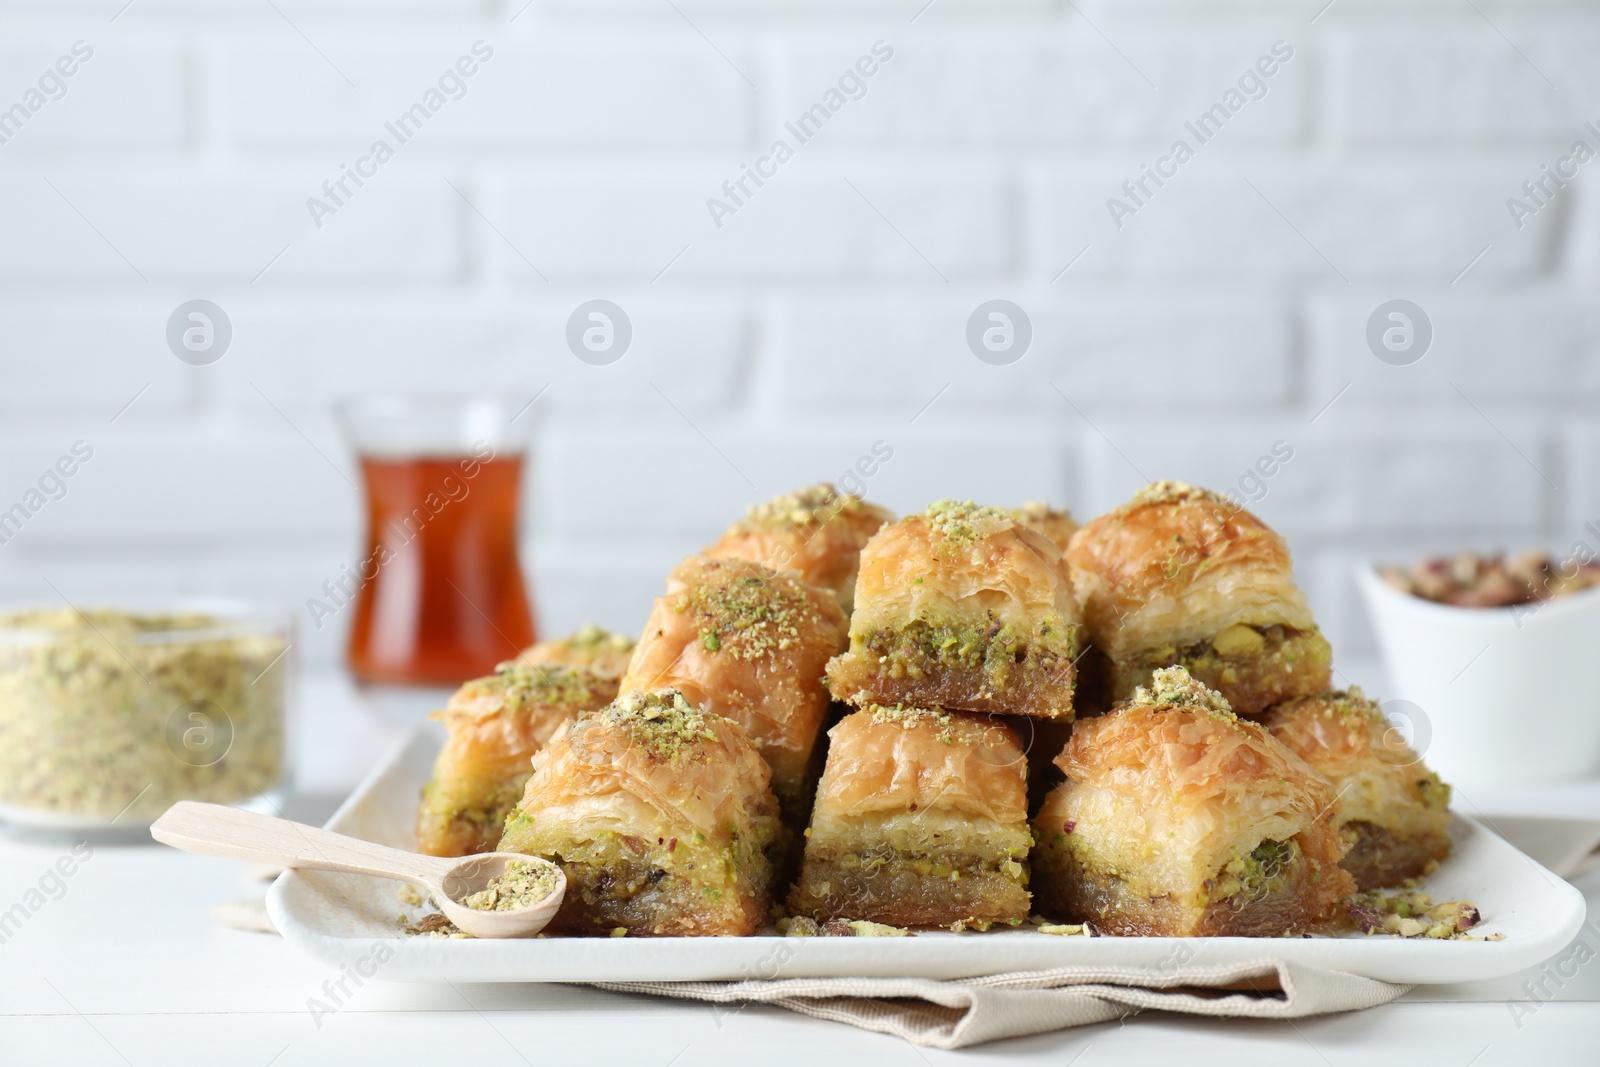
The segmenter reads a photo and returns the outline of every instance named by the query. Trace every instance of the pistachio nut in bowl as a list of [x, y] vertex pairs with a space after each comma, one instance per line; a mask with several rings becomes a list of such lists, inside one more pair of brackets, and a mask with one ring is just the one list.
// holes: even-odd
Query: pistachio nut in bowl
[[194, 599], [136, 606], [14, 607], [0, 612], [0, 824], [14, 831], [107, 837], [138, 836], [175, 801], [189, 799], [235, 804], [270, 801], [287, 787], [287, 719], [293, 662], [291, 625], [286, 613], [233, 600]]

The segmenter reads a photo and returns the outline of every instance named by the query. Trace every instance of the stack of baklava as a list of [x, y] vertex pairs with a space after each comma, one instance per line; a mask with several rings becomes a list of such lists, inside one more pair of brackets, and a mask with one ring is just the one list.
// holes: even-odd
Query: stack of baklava
[[440, 715], [450, 734], [418, 814], [421, 849], [444, 856], [503, 848], [561, 862], [570, 886], [551, 933], [672, 935], [757, 934], [783, 909], [798, 919], [981, 929], [1039, 914], [1112, 934], [1277, 936], [1316, 928], [1355, 890], [1391, 885], [1425, 872], [1449, 851], [1448, 792], [1359, 691], [1329, 692], [1331, 655], [1293, 578], [1284, 540], [1226, 497], [1178, 483], [1157, 483], [1083, 528], [1043, 504], [1008, 510], [945, 500], [902, 519], [821, 485], [756, 506], [710, 547], [676, 566], [637, 643], [590, 628], [531, 650], [492, 677], [467, 683]]

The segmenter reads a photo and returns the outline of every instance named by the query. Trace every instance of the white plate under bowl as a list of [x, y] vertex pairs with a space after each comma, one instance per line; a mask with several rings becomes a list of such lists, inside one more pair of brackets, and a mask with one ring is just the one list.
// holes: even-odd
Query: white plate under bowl
[[[1400, 983], [1450, 983], [1506, 976], [1546, 960], [1572, 941], [1585, 919], [1585, 901], [1578, 891], [1481, 825], [1458, 814], [1452, 828], [1455, 852], [1421, 887], [1438, 901], [1468, 899], [1477, 904], [1485, 920], [1474, 934], [1505, 934], [1498, 942], [1415, 940], [1363, 935], [1282, 939], [1061, 937], [1023, 928], [976, 933], [920, 932], [912, 938], [559, 938], [499, 940], [409, 938], [399, 933], [397, 883], [372, 877], [308, 871], [286, 871], [271, 888], [266, 905], [284, 939], [320, 961], [386, 980], [418, 982], [574, 982], [864, 976], [949, 979], [1064, 966], [1140, 969], [1234, 963], [1272, 958]], [[403, 848], [415, 848], [414, 819], [420, 789], [427, 780], [440, 741], [424, 731], [403, 745], [360, 786], [326, 825], [333, 831]]]

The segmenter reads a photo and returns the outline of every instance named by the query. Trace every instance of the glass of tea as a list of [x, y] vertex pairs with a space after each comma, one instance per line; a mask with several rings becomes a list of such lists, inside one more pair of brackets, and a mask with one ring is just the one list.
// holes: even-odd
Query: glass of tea
[[536, 629], [518, 554], [518, 521], [522, 479], [532, 420], [525, 401], [499, 396], [386, 394], [358, 397], [339, 404], [338, 416], [358, 455], [365, 494], [365, 547], [355, 569], [359, 584], [347, 649], [348, 663], [357, 681], [369, 686], [451, 687], [490, 672], [536, 640]]

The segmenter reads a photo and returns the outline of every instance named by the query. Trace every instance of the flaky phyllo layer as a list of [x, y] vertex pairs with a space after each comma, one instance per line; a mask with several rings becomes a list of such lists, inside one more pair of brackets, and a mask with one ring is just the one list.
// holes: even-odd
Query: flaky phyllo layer
[[1338, 864], [1347, 847], [1333, 813], [1334, 792], [1306, 764], [1256, 724], [1237, 718], [1222, 697], [1194, 681], [1182, 668], [1155, 671], [1154, 684], [1103, 717], [1080, 723], [1057, 762], [1067, 776], [1035, 817], [1035, 888], [1045, 909], [1071, 919], [1092, 921], [1105, 932], [1129, 934], [1281, 934], [1305, 929], [1322, 920], [1355, 885]]
[[606, 935], [620, 928], [639, 935], [751, 934], [760, 928], [770, 907], [774, 860], [783, 840], [776, 801], [768, 785], [769, 771], [743, 729], [729, 719], [696, 709], [676, 690], [628, 693], [604, 708], [580, 717], [538, 754], [522, 801], [507, 821], [501, 849], [552, 858], [566, 870], [570, 888], [550, 932]]
[[1273, 709], [1264, 722], [1271, 733], [1330, 783], [1336, 792], [1336, 816], [1351, 848], [1342, 863], [1363, 890], [1394, 885], [1422, 874], [1450, 854], [1450, 791], [1358, 687], [1344, 692], [1327, 692], [1285, 703]]
[[836, 697], [856, 704], [905, 703], [1051, 718], [1071, 718], [1076, 657], [1081, 649], [1077, 607], [1062, 573], [1060, 552], [1052, 541], [1004, 511], [945, 501], [882, 529], [863, 550], [848, 652], [828, 664], [829, 683]]
[[417, 825], [419, 850], [431, 855], [454, 856], [495, 850], [504, 820], [520, 798], [531, 771], [531, 758], [563, 725], [583, 712], [602, 707], [616, 695], [616, 681], [578, 666], [506, 663], [491, 676], [467, 682], [451, 698], [445, 709], [432, 716], [444, 724], [448, 735], [423, 794]]
[[833, 596], [790, 573], [779, 573], [753, 562], [690, 557], [673, 569], [665, 595], [658, 598], [622, 686], [622, 692], [675, 688], [696, 708], [732, 719], [745, 729], [772, 770], [772, 785], [797, 829], [803, 825], [814, 782], [813, 757], [830, 701], [822, 676], [828, 659], [846, 644], [847, 621]]
[[815, 918], [863, 919], [900, 925], [949, 924], [971, 920], [1004, 921], [1025, 919], [1029, 909], [1027, 857], [1031, 839], [1026, 819], [1026, 759], [1014, 730], [998, 718], [932, 709], [875, 706], [849, 715], [830, 731], [830, 750], [807, 836], [802, 874], [789, 899], [791, 911]]

